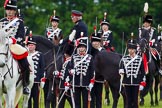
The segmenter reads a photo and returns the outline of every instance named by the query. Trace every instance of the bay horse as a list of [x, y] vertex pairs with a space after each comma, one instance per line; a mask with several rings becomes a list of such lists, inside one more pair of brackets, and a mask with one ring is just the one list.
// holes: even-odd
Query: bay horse
[[[95, 72], [99, 72], [99, 74], [101, 74], [104, 78], [107, 82], [108, 81], [110, 89], [112, 93], [113, 101], [112, 108], [117, 108], [118, 101], [120, 94], [119, 92], [120, 88], [120, 81], [119, 68], [119, 64], [122, 57], [122, 55], [114, 52], [108, 52], [105, 50], [106, 51], [99, 52], [99, 54], [94, 58], [96, 58], [96, 62], [95, 65], [96, 69]], [[126, 96], [123, 89], [122, 89], [121, 93], [123, 97], [124, 103], [124, 108], [126, 108]]]
[[[19, 67], [17, 61], [13, 58], [9, 48], [10, 44], [9, 43], [9, 39], [8, 35], [2, 35], [0, 38], [0, 83], [0, 108], [2, 108], [2, 101], [3, 95], [5, 96], [6, 106], [6, 108], [15, 108], [15, 106], [18, 102], [21, 96], [22, 96], [22, 92], [23, 88], [22, 85], [22, 81], [19, 82], [17, 86], [17, 81], [18, 83], [20, 75], [19, 71]], [[30, 87], [31, 87], [34, 81], [34, 75], [33, 71], [30, 75]], [[31, 58], [28, 59], [31, 67], [32, 71], [34, 70], [34, 64]], [[26, 96], [25, 99], [23, 108], [27, 108], [27, 102], [29, 98], [29, 96]]]
[[[147, 94], [149, 91], [151, 99], [150, 103], [153, 107], [154, 104], [157, 105], [158, 105], [158, 87], [160, 80], [160, 78], [158, 70], [157, 64], [155, 60], [151, 54], [151, 52], [150, 54], [151, 49], [149, 45], [149, 43], [145, 38], [141, 38], [139, 41], [139, 46], [141, 51], [139, 51], [143, 54], [144, 53], [148, 55], [148, 69], [149, 71], [147, 75], [146, 73], [146, 86], [140, 93], [140, 105], [144, 105], [144, 98]], [[153, 96], [153, 84], [154, 84], [155, 99], [155, 103], [154, 101]], [[155, 80], [155, 84], [153, 83]]]

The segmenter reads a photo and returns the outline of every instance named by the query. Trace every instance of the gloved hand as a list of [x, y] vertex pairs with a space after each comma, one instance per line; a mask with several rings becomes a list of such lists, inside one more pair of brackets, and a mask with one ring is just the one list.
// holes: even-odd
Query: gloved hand
[[91, 91], [94, 85], [95, 84], [90, 83], [88, 87], [90, 91]]
[[65, 89], [66, 93], [69, 89], [70, 87], [70, 84], [67, 82], [64, 83]]
[[95, 79], [93, 77], [90, 81], [89, 87], [88, 85], [90, 91], [91, 91], [94, 85]]
[[139, 88], [139, 89], [141, 92], [144, 88], [144, 86], [140, 85]]
[[120, 75], [124, 74], [124, 69], [119, 69], [119, 73]]
[[54, 71], [53, 75], [54, 73], [54, 77], [55, 76], [59, 78], [63, 79], [63, 74], [62, 73], [58, 71]]
[[63, 43], [63, 39], [62, 38], [59, 42], [59, 46], [60, 45]]
[[41, 79], [41, 83], [40, 84], [41, 88], [45, 88], [44, 87], [46, 80], [46, 78], [44, 77], [42, 78]]
[[76, 74], [75, 73], [75, 69], [72, 69], [68, 72], [72, 75]]
[[153, 46], [153, 45], [155, 41], [155, 39], [153, 39], [149, 42], [149, 46]]
[[143, 90], [146, 85], [146, 82], [142, 81], [140, 84], [139, 89], [140, 91]]
[[76, 30], [73, 30], [71, 34], [69, 36], [69, 41], [73, 41], [74, 37], [76, 33]]

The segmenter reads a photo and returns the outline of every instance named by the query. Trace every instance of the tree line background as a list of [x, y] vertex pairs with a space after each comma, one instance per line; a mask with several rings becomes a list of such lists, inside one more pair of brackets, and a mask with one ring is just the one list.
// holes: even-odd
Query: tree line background
[[[162, 17], [162, 12], [160, 11], [162, 7], [162, 1], [160, 0], [17, 0], [18, 2], [18, 8], [21, 9], [21, 12], [24, 16], [24, 22], [26, 26], [29, 26], [30, 30], [32, 30], [34, 35], [45, 35], [45, 31], [46, 27], [51, 26], [50, 23], [50, 16], [53, 15], [53, 10], [56, 10], [56, 15], [60, 16], [60, 22], [59, 26], [63, 31], [64, 37], [68, 36], [70, 33], [71, 29], [74, 25], [71, 20], [71, 10], [75, 9], [80, 11], [83, 12], [83, 18], [84, 22], [88, 25], [89, 37], [93, 31], [93, 27], [97, 24], [97, 27], [98, 31], [100, 27], [99, 22], [103, 19], [104, 13], [105, 12], [109, 13], [108, 14], [107, 18], [109, 19], [110, 23], [110, 28], [113, 32], [113, 44], [117, 52], [121, 53], [123, 52], [123, 48], [125, 48], [125, 43], [130, 37], [130, 32], [134, 32], [135, 37], [136, 35], [137, 37], [138, 27], [142, 25], [142, 18], [144, 14], [143, 9], [145, 1], [146, 2], [148, 2], [149, 6], [149, 11], [148, 13], [152, 15], [154, 19], [153, 24], [154, 27], [157, 28], [157, 25], [161, 23]], [[0, 8], [0, 18], [4, 18], [5, 14], [4, 8]], [[4, 1], [6, 0], [1, 0], [0, 6], [3, 7]]]

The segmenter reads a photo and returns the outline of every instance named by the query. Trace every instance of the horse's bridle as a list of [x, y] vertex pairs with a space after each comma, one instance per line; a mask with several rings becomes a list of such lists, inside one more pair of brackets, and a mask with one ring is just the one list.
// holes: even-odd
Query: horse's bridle
[[[11, 78], [13, 78], [13, 65], [12, 64], [13, 64], [13, 59], [10, 68], [9, 68], [8, 64], [6, 63], [8, 60], [9, 59], [8, 52], [9, 52], [9, 44], [8, 43], [6, 45], [7, 46], [7, 49], [6, 52], [2, 52], [2, 53], [0, 53], [0, 55], [4, 55], [6, 58], [5, 58], [5, 61], [1, 60], [1, 58], [0, 59], [1, 61], [4, 63], [4, 66], [3, 67], [6, 66], [8, 71], [7, 72], [6, 71], [4, 75], [2, 75], [2, 73], [0, 73], [0, 77], [2, 77], [3, 80], [3, 77], [5, 77], [7, 75], [8, 72]], [[12, 71], [11, 70], [12, 69]], [[10, 55], [11, 56], [11, 55]], [[11, 72], [12, 72], [12, 73]]]

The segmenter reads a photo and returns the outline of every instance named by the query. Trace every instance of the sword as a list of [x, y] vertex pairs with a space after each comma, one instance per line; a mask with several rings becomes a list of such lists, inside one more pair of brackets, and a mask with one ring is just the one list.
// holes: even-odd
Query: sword
[[73, 108], [75, 108], [75, 104], [74, 97], [72, 89], [70, 89], [71, 97]]
[[89, 89], [88, 91], [88, 108], [90, 108], [91, 96], [91, 94], [89, 93], [91, 93]]
[[56, 106], [56, 108], [58, 108], [58, 106], [60, 103], [62, 99], [66, 92], [67, 91], [64, 91], [59, 100]]

